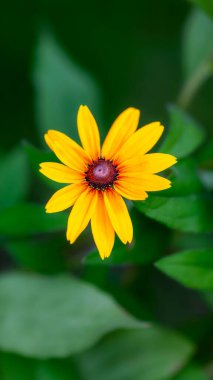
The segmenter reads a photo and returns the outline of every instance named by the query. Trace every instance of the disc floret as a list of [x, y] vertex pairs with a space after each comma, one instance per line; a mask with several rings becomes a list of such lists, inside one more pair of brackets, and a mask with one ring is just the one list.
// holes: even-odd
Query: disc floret
[[104, 191], [105, 190], [110, 187], [112, 187], [118, 176], [118, 171], [112, 160], [105, 160], [104, 158], [100, 158], [96, 161], [93, 161], [92, 164], [88, 164], [88, 169], [85, 174], [85, 179], [90, 187], [95, 189]]

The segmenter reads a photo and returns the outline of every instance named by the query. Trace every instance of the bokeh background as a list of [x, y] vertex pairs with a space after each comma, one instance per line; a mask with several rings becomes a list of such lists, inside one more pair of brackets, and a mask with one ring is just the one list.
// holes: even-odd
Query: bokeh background
[[[212, 321], [213, 293], [213, 171], [213, 130], [212, 125], [213, 85], [213, 0], [165, 0], [148, 2], [144, 0], [120, 1], [45, 1], [3, 3], [0, 16], [1, 74], [0, 213], [0, 380], [202, 380], [213, 379], [213, 325]], [[43, 136], [48, 129], [55, 129], [65, 132], [78, 141], [76, 129], [76, 113], [80, 104], [88, 104], [97, 120], [103, 138], [116, 116], [127, 107], [134, 106], [141, 110], [140, 126], [159, 119], [166, 127], [165, 137], [156, 150], [177, 155], [179, 163], [165, 174], [173, 180], [173, 188], [160, 193], [152, 193], [147, 201], [129, 204], [134, 227], [134, 243], [125, 248], [117, 240], [110, 259], [102, 261], [93, 245], [89, 227], [74, 245], [70, 246], [65, 237], [67, 213], [45, 215], [44, 208], [46, 201], [59, 186], [44, 178], [38, 172], [38, 163], [55, 159], [45, 146]]]

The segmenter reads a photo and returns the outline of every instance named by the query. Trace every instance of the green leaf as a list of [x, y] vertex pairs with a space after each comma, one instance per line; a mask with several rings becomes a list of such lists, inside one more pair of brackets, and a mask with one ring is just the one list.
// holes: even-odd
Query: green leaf
[[38, 361], [37, 367], [36, 370], [36, 376], [37, 374], [36, 380], [82, 380], [79, 376], [76, 367], [71, 359], [67, 359], [63, 359], [57, 360], [58, 359], [50, 360], [46, 360]]
[[45, 150], [41, 150], [26, 142], [25, 141], [24, 147], [30, 164], [32, 168], [34, 174], [43, 182], [49, 187], [50, 187], [56, 190], [60, 189], [63, 185], [53, 181], [49, 179], [42, 174], [40, 173], [39, 168], [40, 163], [45, 162], [59, 162], [57, 158], [53, 152]]
[[13, 354], [5, 353], [0, 354], [0, 370], [1, 380], [81, 380], [77, 372], [77, 370], [73, 360], [69, 359], [63, 359], [39, 360], [25, 357]]
[[123, 310], [117, 304], [110, 296], [97, 289], [91, 285], [72, 277], [61, 276], [55, 277], [36, 276], [24, 274], [11, 273], [2, 275], [0, 279], [0, 304], [4, 305], [0, 312], [0, 347], [4, 350], [38, 358], [64, 357], [82, 351], [96, 343], [102, 336], [111, 331], [120, 328], [132, 328], [137, 327], [144, 328], [146, 326], [129, 315]]
[[173, 375], [184, 365], [191, 355], [193, 351], [192, 345], [186, 340], [180, 336], [170, 331], [155, 327], [151, 327], [145, 330], [141, 330], [137, 329], [129, 331], [116, 333], [105, 339], [97, 346], [84, 354], [80, 355], [77, 359], [83, 378], [89, 380], [127, 380], [131, 379], [144, 380], [159, 380]]
[[213, 0], [191, 0], [192, 2], [201, 8], [206, 12], [207, 12], [208, 15], [213, 18]]
[[203, 249], [203, 247], [208, 248], [212, 248], [213, 246], [213, 234], [211, 233], [196, 233], [198, 234], [193, 233], [179, 232], [180, 233], [176, 233], [173, 237], [172, 245], [176, 251], [199, 249]]
[[213, 171], [207, 170], [200, 170], [200, 177], [206, 189], [210, 190], [209, 191], [213, 190]]
[[34, 359], [27, 359], [23, 357], [11, 354], [1, 353], [0, 358], [0, 370], [1, 380], [41, 380], [36, 378], [36, 363]]
[[7, 207], [23, 199], [27, 193], [29, 185], [28, 174], [28, 168], [27, 163], [26, 156], [22, 150], [19, 148], [14, 150], [5, 156], [1, 157], [0, 166], [0, 182], [1, 180], [0, 189], [0, 208]]
[[185, 368], [176, 376], [171, 379], [172, 380], [208, 380], [207, 376], [198, 365], [194, 364], [190, 364]]
[[67, 220], [67, 213], [61, 213], [49, 214], [45, 213], [44, 205], [35, 204], [31, 203], [20, 203], [5, 209], [0, 212], [0, 235], [7, 237], [21, 237], [43, 233], [55, 232], [67, 229], [66, 228]]
[[213, 290], [213, 249], [207, 249], [203, 250], [198, 250], [186, 251], [180, 252], [175, 254], [161, 259], [155, 264], [160, 270], [187, 287], [202, 290]]
[[[147, 264], [152, 262], [161, 256], [165, 250], [168, 240], [170, 236], [167, 230], [162, 226], [156, 225], [158, 224], [143, 217], [141, 215], [134, 207], [131, 211], [131, 217], [133, 225], [134, 231], [134, 235], [133, 242], [129, 245], [124, 245], [117, 239], [114, 246], [113, 250], [109, 258], [102, 261], [97, 250], [87, 255], [84, 261], [87, 264], [96, 265], [111, 265], [134, 264]], [[162, 236], [163, 234], [165, 237], [162, 241]], [[153, 230], [155, 237], [153, 240]]]
[[200, 193], [203, 189], [203, 187], [200, 179], [198, 176], [198, 172], [197, 163], [193, 158], [188, 158], [178, 161], [170, 170], [171, 174], [169, 178], [172, 183], [172, 187], [160, 193], [163, 196], [178, 196], [189, 195], [195, 193]]
[[100, 90], [94, 80], [68, 57], [56, 42], [50, 34], [43, 32], [40, 37], [37, 48], [35, 60], [34, 75], [34, 82], [36, 93], [36, 109], [37, 121], [39, 132], [43, 141], [43, 135], [49, 129], [54, 129], [59, 130], [78, 140], [77, 129], [76, 125], [77, 111], [80, 104], [87, 104], [94, 113], [98, 120], [100, 116], [99, 111], [101, 107], [101, 97]]
[[170, 106], [169, 110], [170, 118], [170, 128], [167, 134], [164, 142], [160, 148], [161, 153], [162, 152], [171, 154], [177, 157], [178, 159], [183, 158], [189, 155], [198, 148], [200, 144], [204, 141], [204, 133], [200, 126], [193, 119], [180, 109], [175, 106]]
[[213, 169], [213, 139], [209, 139], [199, 152], [198, 157], [197, 157], [199, 164], [203, 167], [201, 168], [209, 169]]
[[213, 294], [212, 290], [211, 292], [207, 291], [209, 292], [205, 292], [203, 295], [205, 300], [213, 311]]
[[212, 206], [213, 202], [209, 199], [206, 199], [200, 195], [192, 194], [192, 195], [181, 197], [171, 197], [167, 198], [162, 196], [149, 195], [146, 201], [138, 202], [134, 203], [138, 210], [142, 212], [146, 215], [168, 226], [168, 227], [182, 231], [191, 232], [207, 232], [212, 230], [213, 226], [211, 214], [212, 212]]
[[[213, 38], [213, 23], [211, 19], [204, 13], [198, 10], [194, 10], [188, 20], [186, 25], [185, 30], [183, 37], [183, 65], [185, 73], [187, 77], [193, 75], [201, 66], [205, 65], [209, 61], [213, 64], [213, 46], [212, 42]], [[198, 0], [198, 1], [202, 2], [202, 0]]]
[[35, 271], [43, 273], [56, 273], [63, 272], [66, 268], [66, 263], [65, 246], [67, 249], [67, 244], [66, 240], [64, 236], [49, 236], [45, 236], [29, 238], [9, 239], [3, 243], [6, 252], [14, 259], [16, 263], [25, 268]]

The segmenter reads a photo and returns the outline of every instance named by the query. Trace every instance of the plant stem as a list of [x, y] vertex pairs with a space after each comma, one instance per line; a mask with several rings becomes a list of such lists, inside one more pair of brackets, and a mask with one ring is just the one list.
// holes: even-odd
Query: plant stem
[[201, 86], [208, 77], [210, 77], [213, 72], [213, 65], [212, 61], [208, 61], [199, 66], [198, 68], [193, 74], [186, 82], [181, 91], [177, 102], [179, 106], [183, 109], [186, 109]]

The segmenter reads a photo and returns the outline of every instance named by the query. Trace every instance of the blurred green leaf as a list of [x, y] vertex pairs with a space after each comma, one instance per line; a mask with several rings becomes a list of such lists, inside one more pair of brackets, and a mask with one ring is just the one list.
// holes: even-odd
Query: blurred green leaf
[[12, 273], [2, 275], [0, 279], [0, 303], [5, 306], [0, 310], [0, 347], [5, 350], [25, 355], [40, 358], [62, 357], [77, 353], [88, 348], [98, 341], [102, 336], [111, 331], [120, 328], [131, 328], [138, 327], [143, 328], [147, 326], [138, 321], [121, 309], [111, 297], [91, 285], [72, 277], [59, 276], [54, 278], [42, 276], [32, 276], [25, 274]]
[[190, 364], [179, 373], [174, 377], [170, 380], [208, 380], [208, 378], [204, 371], [197, 365], [195, 364]]
[[142, 212], [146, 215], [168, 226], [168, 227], [182, 231], [191, 232], [206, 232], [211, 231], [213, 227], [212, 216], [212, 207], [213, 203], [210, 199], [206, 199], [202, 196], [194, 194], [189, 196], [179, 197], [167, 197], [151, 195], [145, 201], [139, 202], [134, 202], [134, 204], [138, 210]]
[[138, 329], [124, 332], [117, 332], [106, 338], [98, 345], [84, 354], [80, 355], [77, 359], [83, 378], [90, 380], [127, 380], [131, 379], [144, 380], [159, 380], [173, 375], [187, 362], [193, 351], [193, 346], [185, 339], [171, 331], [155, 327], [151, 327], [143, 331]]
[[64, 237], [54, 236], [49, 237], [43, 236], [38, 239], [38, 237], [35, 238], [9, 239], [3, 243], [5, 249], [14, 260], [21, 266], [25, 268], [43, 273], [58, 273], [64, 271], [66, 268], [66, 258], [65, 253], [66, 239]]
[[199, 164], [203, 167], [201, 168], [209, 169], [213, 169], [213, 140], [208, 140], [206, 143], [199, 152], [198, 157], [197, 157]]
[[49, 150], [41, 150], [35, 147], [29, 143], [25, 141], [24, 146], [25, 150], [27, 154], [29, 161], [32, 167], [35, 171], [38, 170], [39, 166], [40, 163], [45, 162], [59, 162], [59, 161], [53, 152]]
[[[111, 254], [109, 258], [101, 261], [97, 250], [87, 255], [84, 261], [86, 264], [109, 265], [137, 264], [147, 264], [152, 262], [161, 256], [165, 250], [168, 240], [170, 236], [166, 228], [158, 225], [154, 222], [142, 217], [140, 213], [134, 208], [131, 211], [131, 217], [134, 229], [134, 235], [133, 242], [127, 245], [123, 245], [117, 238], [115, 245]], [[153, 240], [153, 230], [155, 237]], [[163, 234], [165, 236], [163, 240], [162, 238]]]
[[170, 122], [170, 128], [162, 145], [159, 150], [162, 152], [171, 154], [177, 157], [178, 159], [186, 157], [199, 147], [199, 146], [204, 140], [204, 133], [200, 126], [192, 118], [179, 108], [175, 106], [169, 106]]
[[198, 166], [195, 160], [191, 158], [189, 158], [178, 161], [177, 164], [170, 168], [171, 175], [169, 177], [172, 183], [172, 187], [160, 194], [166, 196], [178, 196], [189, 195], [195, 193], [200, 193], [203, 188], [201, 181], [198, 175]]
[[78, 375], [77, 370], [75, 365], [71, 359], [61, 359], [41, 360], [33, 359], [13, 354], [7, 353], [1, 353], [0, 358], [0, 376], [1, 380], [81, 380]]
[[34, 72], [34, 82], [36, 93], [36, 109], [38, 129], [42, 139], [45, 132], [50, 129], [56, 129], [67, 134], [78, 141], [77, 129], [76, 125], [77, 111], [80, 104], [87, 104], [90, 108], [99, 122], [101, 103], [101, 95], [100, 90], [94, 80], [65, 54], [64, 52], [49, 33], [43, 32], [40, 36], [36, 52]]
[[[212, 42], [213, 38], [213, 23], [211, 19], [204, 13], [198, 10], [194, 10], [188, 20], [186, 25], [185, 30], [183, 37], [183, 65], [186, 77], [190, 76], [202, 66], [206, 64], [207, 62], [211, 62], [213, 71], [213, 46]], [[201, 3], [204, 0], [195, 0]]]
[[0, 166], [0, 208], [7, 207], [23, 199], [27, 193], [29, 185], [28, 168], [26, 157], [25, 153], [19, 148], [17, 148], [5, 156], [1, 157]]
[[30, 164], [35, 175], [48, 186], [56, 190], [60, 189], [63, 185], [55, 182], [49, 179], [39, 172], [39, 164], [43, 162], [59, 162], [57, 158], [53, 152], [45, 150], [41, 150], [26, 142], [25, 141], [24, 147]]
[[213, 311], [213, 294], [212, 290], [210, 293], [209, 291], [204, 293], [203, 294], [205, 300]]
[[202, 290], [213, 290], [213, 249], [205, 249], [203, 250], [195, 250], [179, 252], [170, 256], [161, 259], [155, 264], [160, 270], [187, 287]]
[[1, 353], [0, 358], [0, 376], [1, 380], [39, 380], [36, 376], [35, 365], [36, 367], [36, 362], [34, 359], [26, 358], [12, 354]]
[[191, 0], [194, 4], [200, 7], [205, 11], [209, 14], [208, 15], [212, 17], [213, 19], [213, 0]]
[[72, 359], [62, 359], [58, 360], [54, 359], [55, 360], [46, 360], [38, 361], [37, 367], [36, 370], [36, 376], [37, 374], [36, 380], [82, 380], [79, 376], [74, 364], [71, 360]]
[[172, 245], [176, 251], [198, 249], [203, 249], [203, 247], [208, 248], [212, 248], [213, 246], [213, 234], [211, 233], [196, 233], [198, 234], [192, 233], [181, 232], [177, 233], [173, 236]]
[[48, 214], [46, 213], [43, 205], [36, 204], [30, 203], [20, 203], [5, 209], [0, 212], [0, 235], [7, 237], [21, 237], [43, 233], [54, 232], [61, 231], [66, 229], [67, 219], [67, 213], [62, 213]]
[[213, 190], [213, 171], [211, 170], [202, 170], [204, 169], [200, 170], [200, 177], [206, 189], [210, 190], [209, 191]]

